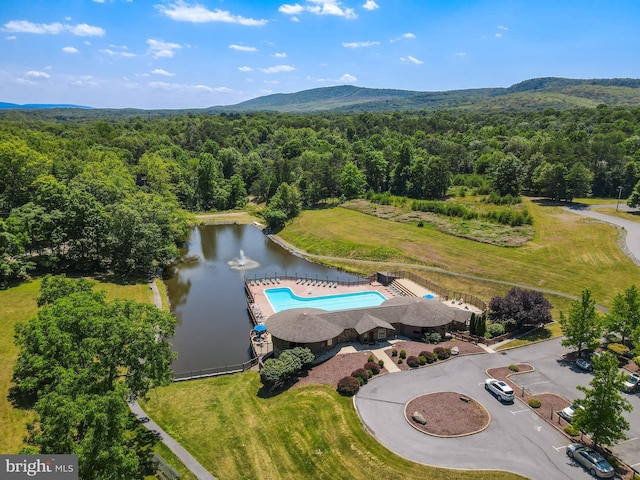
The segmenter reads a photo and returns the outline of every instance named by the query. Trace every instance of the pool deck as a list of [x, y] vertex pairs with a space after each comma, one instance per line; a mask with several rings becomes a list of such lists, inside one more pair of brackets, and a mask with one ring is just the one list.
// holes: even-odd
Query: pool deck
[[376, 282], [365, 284], [353, 285], [339, 284], [335, 287], [331, 286], [315, 286], [298, 283], [294, 280], [280, 280], [279, 283], [268, 285], [261, 285], [249, 286], [254, 299], [254, 304], [265, 319], [275, 313], [265, 293], [265, 290], [276, 288], [289, 288], [296, 295], [300, 297], [317, 297], [352, 293], [377, 291], [387, 299], [397, 295], [391, 290]]

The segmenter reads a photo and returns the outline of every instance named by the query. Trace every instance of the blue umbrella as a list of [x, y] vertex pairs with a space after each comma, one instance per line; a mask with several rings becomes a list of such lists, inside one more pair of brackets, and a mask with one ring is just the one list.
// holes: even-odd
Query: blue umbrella
[[257, 332], [262, 332], [266, 331], [266, 326], [263, 324], [259, 324], [254, 327], [254, 330]]

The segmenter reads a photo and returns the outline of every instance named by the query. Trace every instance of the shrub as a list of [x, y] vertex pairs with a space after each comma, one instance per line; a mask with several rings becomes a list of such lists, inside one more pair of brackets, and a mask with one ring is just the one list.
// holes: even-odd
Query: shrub
[[380, 367], [377, 363], [370, 361], [371, 362], [367, 362], [364, 366], [364, 370], [365, 369], [372, 372], [372, 374], [377, 375], [380, 371]]
[[414, 368], [418, 367], [420, 364], [418, 357], [414, 356], [410, 356], [406, 359], [408, 367]]
[[347, 396], [351, 396], [355, 395], [358, 391], [360, 387], [360, 381], [352, 376], [346, 376], [339, 380], [337, 387], [337, 391], [340, 395]]
[[629, 352], [629, 348], [626, 346], [622, 344], [618, 343], [610, 343], [607, 347], [608, 350], [617, 355], [623, 355]]
[[374, 355], [369, 355], [367, 361], [368, 362], [374, 362], [375, 360], [375, 359]]
[[369, 378], [369, 373], [363, 367], [352, 372], [351, 375], [353, 377], [362, 379], [362, 383], [366, 383]]
[[619, 460], [613, 455], [608, 455], [607, 458], [607, 460], [612, 467], [614, 468], [618, 468], [620, 464]]
[[426, 364], [426, 357], [419, 355], [418, 358], [419, 364], [422, 366]]
[[515, 372], [519, 372], [519, 367], [517, 365], [513, 364], [512, 364], [508, 367], [511, 371]]
[[505, 333], [505, 327], [503, 324], [497, 323], [492, 323], [486, 326], [486, 328], [487, 333], [489, 333], [492, 337], [496, 337]]
[[638, 366], [640, 367], [640, 356], [637, 356], [633, 358], [634, 363]]
[[407, 356], [407, 354], [405, 350], [400, 350], [400, 351], [399, 355], [401, 359], [405, 359]]
[[427, 364], [429, 364], [433, 363], [436, 359], [436, 358], [432, 352], [426, 351], [424, 351], [420, 353], [420, 356], [424, 357], [426, 361]]
[[396, 357], [398, 354], [398, 353], [397, 349], [392, 349], [392, 357]]
[[438, 359], [442, 359], [443, 360], [448, 358], [449, 356], [449, 354], [445, 348], [441, 347], [436, 347], [434, 350], [434, 354], [436, 354]]
[[534, 397], [532, 398], [530, 398], [528, 402], [529, 406], [533, 408], [540, 408], [541, 404], [541, 401], [538, 399]]
[[424, 227], [424, 223], [421, 221], [419, 221], [417, 225], [417, 227], [421, 227], [420, 228]]
[[399, 365], [403, 363], [403, 362], [402, 358], [398, 358], [398, 361], [397, 362]]
[[580, 430], [574, 426], [573, 426], [569, 424], [570, 425], [568, 425], [564, 427], [564, 430], [568, 435], [573, 436], [575, 437], [580, 435]]
[[378, 359], [378, 364], [381, 369], [384, 367], [384, 360], [380, 359], [379, 361]]
[[430, 334], [429, 337], [430, 342], [436, 344], [440, 342], [441, 340], [441, 336], [438, 332], [434, 332]]

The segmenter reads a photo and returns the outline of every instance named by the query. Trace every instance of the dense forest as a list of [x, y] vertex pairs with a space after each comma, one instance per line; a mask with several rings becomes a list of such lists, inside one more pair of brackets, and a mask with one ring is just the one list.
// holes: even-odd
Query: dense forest
[[163, 267], [177, 254], [177, 245], [187, 232], [192, 212], [245, 208], [250, 197], [269, 226], [278, 229], [303, 208], [331, 199], [343, 200], [362, 197], [380, 201], [386, 194], [413, 198], [416, 209], [440, 210], [454, 187], [501, 204], [522, 194], [537, 195], [563, 202], [588, 195], [628, 199], [633, 206], [640, 202], [640, 108], [602, 106], [573, 110], [459, 112], [455, 111], [336, 114], [179, 114], [153, 117], [121, 116], [98, 119], [41, 117], [14, 112], [0, 119], [0, 283], [5, 284], [24, 278], [34, 266], [50, 270], [106, 271], [128, 275], [148, 275]]

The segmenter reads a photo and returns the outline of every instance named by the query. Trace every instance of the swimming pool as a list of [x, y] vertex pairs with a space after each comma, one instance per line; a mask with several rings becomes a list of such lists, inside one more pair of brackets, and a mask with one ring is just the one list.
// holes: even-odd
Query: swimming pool
[[275, 313], [285, 310], [297, 308], [316, 308], [328, 311], [332, 311], [377, 306], [388, 299], [376, 291], [341, 294], [305, 298], [295, 295], [291, 289], [287, 288], [275, 288], [265, 290], [264, 292]]

